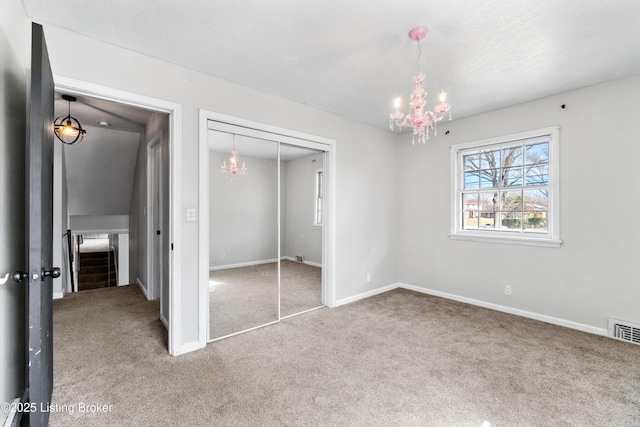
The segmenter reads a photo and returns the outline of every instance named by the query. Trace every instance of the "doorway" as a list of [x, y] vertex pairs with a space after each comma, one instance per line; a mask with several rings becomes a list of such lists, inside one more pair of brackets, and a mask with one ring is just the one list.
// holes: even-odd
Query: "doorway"
[[[177, 255], [173, 249], [174, 236], [179, 234], [180, 223], [175, 216], [177, 199], [174, 195], [175, 189], [179, 187], [179, 175], [176, 171], [176, 159], [179, 155], [179, 133], [180, 105], [165, 101], [62, 77], [56, 77], [56, 91], [71, 94], [78, 97], [82, 96], [150, 111], [154, 114], [150, 120], [152, 130], [145, 133], [153, 139], [158, 133], [162, 134], [163, 148], [161, 157], [167, 168], [160, 169], [163, 179], [158, 191], [166, 193], [161, 202], [165, 208], [162, 216], [156, 218], [162, 222], [162, 246], [156, 247], [161, 251], [163, 262], [161, 268], [163, 279], [162, 288], [155, 293], [157, 298], [165, 296], [161, 306], [161, 318], [168, 331], [168, 350], [170, 354], [175, 355], [185, 352], [180, 343], [180, 310], [175, 296], [180, 293], [175, 278], [181, 273]], [[127, 221], [126, 230], [131, 225], [139, 231], [138, 235], [131, 237], [131, 250], [139, 255], [131, 258], [132, 270], [140, 272], [140, 277], [136, 277], [132, 274], [132, 282], [138, 282], [143, 291], [151, 289], [148, 272], [155, 270], [147, 265], [148, 259], [147, 252], [155, 249], [147, 245], [147, 210], [151, 211], [146, 195], [146, 170], [147, 156], [145, 152], [142, 164], [143, 176], [138, 180], [143, 185], [133, 188], [131, 198], [137, 201], [137, 206], [131, 208], [139, 212], [131, 217], [133, 224], [129, 224], [129, 214], [122, 218], [110, 218], [115, 221], [123, 220]], [[146, 150], [147, 145], [144, 139], [139, 142]], [[165, 123], [163, 131], [160, 123]], [[79, 221], [87, 218], [74, 218]], [[118, 223], [115, 228], [121, 228]]]

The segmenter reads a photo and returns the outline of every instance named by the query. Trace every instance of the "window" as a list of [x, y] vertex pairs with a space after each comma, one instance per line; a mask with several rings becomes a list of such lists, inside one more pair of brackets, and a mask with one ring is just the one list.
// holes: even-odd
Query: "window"
[[462, 239], [551, 246], [559, 246], [558, 181], [558, 160], [559, 128], [554, 127], [499, 138], [455, 145], [451, 147], [451, 180], [452, 184], [451, 223], [450, 237]]
[[324, 196], [323, 169], [317, 169], [315, 172], [316, 176], [315, 185], [315, 213], [314, 226], [322, 226], [323, 222], [323, 209], [324, 205], [323, 200]]

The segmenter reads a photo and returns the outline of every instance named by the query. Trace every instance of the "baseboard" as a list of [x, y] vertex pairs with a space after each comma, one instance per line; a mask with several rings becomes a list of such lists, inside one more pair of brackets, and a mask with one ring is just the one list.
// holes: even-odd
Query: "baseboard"
[[139, 278], [137, 278], [136, 281], [137, 284], [143, 293], [146, 299], [149, 300], [149, 298], [146, 287], [143, 285]]
[[160, 319], [162, 323], [168, 332], [169, 329], [169, 325], [168, 320], [162, 313], [160, 316]]
[[[322, 265], [323, 264], [305, 260], [300, 263], [305, 264], [310, 265], [315, 267], [322, 268]], [[280, 258], [282, 259], [280, 260], [288, 260], [290, 261], [299, 263], [295, 258], [296, 257], [284, 256]]]
[[198, 350], [202, 348], [203, 348], [198, 341], [182, 344], [177, 352], [173, 354], [175, 356], [180, 355]]
[[418, 286], [400, 283], [391, 286], [406, 289], [421, 293], [461, 302], [519, 316], [536, 320], [568, 328], [598, 335], [607, 336], [607, 329], [603, 328], [599, 328], [571, 321], [541, 314], [502, 305], [485, 302], [483, 301], [434, 290]]
[[60, 292], [54, 292], [53, 295], [53, 299], [62, 299], [64, 297], [64, 293]]
[[262, 260], [239, 263], [223, 265], [219, 266], [210, 266], [208, 271], [214, 271], [228, 269], [244, 267], [263, 264], [274, 263], [278, 261], [276, 257], [275, 259]]
[[372, 290], [349, 297], [345, 298], [335, 301], [334, 308], [343, 305], [348, 304], [354, 302], [386, 292], [390, 291], [394, 289], [398, 288], [398, 284], [393, 284]]

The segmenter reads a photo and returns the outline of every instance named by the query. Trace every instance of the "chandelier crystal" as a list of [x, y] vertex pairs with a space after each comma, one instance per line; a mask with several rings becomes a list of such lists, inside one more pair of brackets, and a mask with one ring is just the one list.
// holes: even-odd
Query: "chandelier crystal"
[[447, 92], [442, 91], [439, 98], [440, 103], [435, 106], [432, 111], [424, 109], [427, 102], [427, 93], [424, 88], [423, 83], [426, 77], [420, 70], [420, 60], [421, 54], [420, 41], [425, 38], [428, 32], [428, 27], [416, 27], [409, 32], [409, 38], [417, 42], [419, 51], [417, 63], [417, 71], [413, 78], [413, 89], [411, 92], [409, 100], [409, 110], [406, 114], [400, 111], [401, 99], [397, 97], [394, 103], [395, 110], [389, 114], [389, 125], [391, 130], [402, 130], [402, 128], [408, 128], [412, 129], [413, 135], [413, 144], [415, 144], [417, 138], [418, 143], [425, 143], [429, 138], [430, 129], [434, 131], [434, 136], [437, 135], [437, 122], [441, 121], [447, 112], [449, 115], [449, 121], [451, 118], [450, 105], [446, 103]]
[[229, 158], [229, 163], [225, 160], [223, 161], [223, 165], [221, 165], [222, 172], [229, 178], [236, 176], [241, 176], [246, 175], [248, 171], [246, 167], [245, 162], [242, 163], [242, 167], [239, 167], [238, 153], [235, 149], [235, 135], [233, 135], [233, 148], [231, 152], [231, 156]]

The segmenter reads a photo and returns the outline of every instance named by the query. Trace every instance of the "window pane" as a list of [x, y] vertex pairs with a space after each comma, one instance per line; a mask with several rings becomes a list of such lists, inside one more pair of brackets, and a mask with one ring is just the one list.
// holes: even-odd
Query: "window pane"
[[526, 166], [526, 185], [547, 185], [549, 182], [549, 170], [547, 164], [540, 164], [538, 165]]
[[524, 231], [529, 232], [540, 232], [544, 233], [548, 232], [547, 219], [547, 212], [528, 212], [524, 214]]
[[462, 198], [462, 202], [463, 202], [462, 206], [463, 210], [470, 211], [477, 211], [478, 209], [478, 194], [476, 193], [463, 193]]
[[501, 215], [501, 226], [503, 230], [512, 231], [521, 231], [521, 222], [522, 214], [519, 212], [503, 212]]
[[463, 225], [463, 229], [478, 229], [478, 216], [477, 212], [463, 212], [463, 219], [462, 223]]
[[489, 169], [480, 171], [480, 188], [493, 188], [499, 186], [500, 169]]
[[465, 172], [464, 175], [464, 189], [474, 188], [478, 188], [480, 180], [479, 176], [479, 172], [475, 171], [477, 172]]
[[519, 186], [523, 185], [522, 168], [520, 167], [513, 167], [509, 168], [505, 168], [503, 171], [502, 184], [504, 187], [515, 186]]
[[494, 150], [492, 151], [486, 151], [480, 153], [480, 169], [489, 169], [500, 168], [500, 150]]
[[548, 193], [546, 189], [544, 190], [525, 190], [523, 193], [524, 200], [523, 211], [548, 211]]
[[495, 212], [480, 212], [479, 215], [479, 228], [485, 230], [494, 230], [496, 226], [495, 219], [496, 215]]
[[502, 157], [503, 167], [519, 166], [523, 164], [523, 146], [514, 146], [516, 147], [503, 148], [502, 153]]
[[501, 201], [502, 205], [501, 210], [504, 211], [522, 212], [522, 191], [503, 191], [501, 195]]
[[480, 193], [480, 197], [479, 210], [486, 211], [495, 211], [499, 209], [498, 198], [498, 193], [494, 192], [488, 193]]
[[471, 171], [479, 169], [479, 154], [472, 154], [468, 155], [464, 155], [464, 170], [467, 171]]
[[525, 164], [529, 165], [534, 164], [548, 164], [549, 158], [549, 154], [548, 150], [549, 146], [548, 142], [541, 143], [527, 146], [526, 145]]

